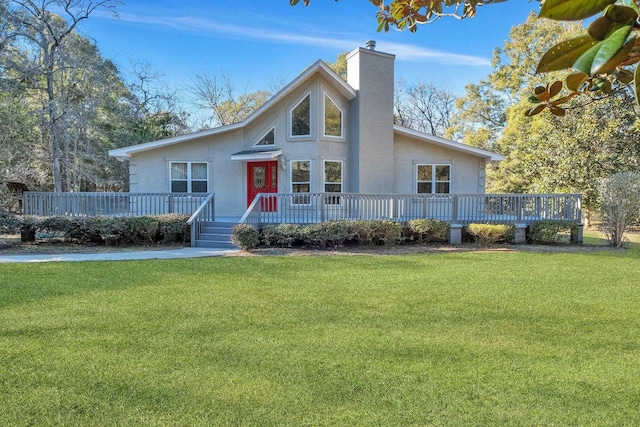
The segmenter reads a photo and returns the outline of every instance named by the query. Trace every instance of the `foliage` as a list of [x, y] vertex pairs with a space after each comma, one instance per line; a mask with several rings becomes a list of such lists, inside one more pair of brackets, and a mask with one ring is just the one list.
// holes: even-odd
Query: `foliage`
[[640, 425], [638, 408], [640, 295], [637, 279], [640, 275], [639, 252], [632, 250], [603, 253], [468, 252], [386, 256], [228, 257], [130, 262], [0, 264], [0, 339], [3, 394], [0, 425], [167, 425], [269, 425], [494, 426]]
[[475, 242], [481, 246], [489, 246], [494, 244], [508, 241], [512, 239], [514, 232], [514, 227], [509, 225], [497, 224], [469, 224], [466, 228], [471, 235], [475, 237]]
[[4, 211], [0, 211], [0, 234], [14, 234], [19, 232], [20, 226], [20, 219], [14, 215], [8, 212]]
[[78, 1], [72, 0], [45, 0], [40, 2], [8, 0], [0, 2], [0, 126], [0, 181], [11, 180], [25, 182], [32, 190], [79, 191], [122, 191], [128, 184], [128, 170], [126, 164], [108, 156], [108, 150], [187, 132], [186, 115], [176, 112], [175, 95], [158, 86], [156, 76], [143, 66], [134, 66], [132, 84], [125, 84], [115, 63], [103, 57], [93, 41], [77, 32], [82, 22], [99, 9], [114, 12], [119, 0]]
[[143, 245], [175, 243], [188, 243], [190, 239], [190, 229], [186, 222], [189, 216], [174, 214], [137, 217], [106, 217], [102, 216], [90, 217], [68, 217], [64, 216], [46, 217], [36, 217], [26, 216], [19, 219], [21, 229], [24, 235], [23, 241], [32, 241], [31, 237], [44, 239], [59, 237], [68, 242], [74, 242], [79, 244], [136, 245]]
[[400, 224], [387, 220], [360, 220], [354, 222], [355, 232], [360, 244], [369, 245], [381, 245], [394, 244], [401, 240], [402, 232], [402, 227]]
[[408, 227], [411, 233], [417, 235], [419, 242], [447, 242], [449, 238], [450, 224], [444, 221], [432, 219], [418, 219], [408, 221]]
[[261, 240], [265, 246], [277, 245], [281, 247], [291, 247], [297, 240], [301, 239], [301, 226], [294, 224], [279, 224], [275, 225], [270, 225], [262, 229], [260, 233], [261, 235]]
[[[582, 27], [576, 24], [569, 25], [548, 20], [542, 20], [530, 15], [526, 22], [513, 28], [509, 39], [504, 46], [494, 52], [493, 71], [483, 82], [466, 87], [466, 96], [460, 100], [451, 133], [454, 138], [476, 146], [503, 154], [507, 160], [489, 166], [487, 173], [487, 191], [493, 193], [583, 193], [583, 208], [588, 226], [592, 212], [599, 208], [597, 185], [600, 179], [618, 172], [640, 169], [640, 128], [633, 110], [634, 100], [631, 91], [618, 91], [596, 103], [580, 104], [578, 98], [571, 100], [572, 114], [562, 117], [546, 114], [527, 117], [522, 113], [531, 107], [527, 95], [544, 82], [544, 77], [534, 75], [539, 56], [561, 40], [580, 34]], [[565, 72], [553, 72], [555, 78], [564, 78]]]
[[249, 250], [257, 247], [260, 243], [260, 233], [254, 226], [246, 224], [239, 224], [234, 227], [231, 238], [233, 244], [245, 250]]
[[559, 243], [566, 239], [567, 235], [576, 231], [578, 226], [576, 223], [570, 221], [556, 220], [542, 220], [544, 221], [539, 221], [531, 225], [529, 231], [531, 240], [536, 243], [549, 244]]
[[625, 241], [625, 236], [628, 226], [640, 219], [640, 174], [636, 172], [622, 172], [602, 180], [599, 187], [601, 199], [601, 218], [603, 230], [611, 246], [620, 247], [624, 245]]
[[[636, 35], [640, 28], [638, 21], [640, 12], [635, 2], [631, 0], [571, 0], [547, 0], [542, 5], [540, 17], [563, 21], [581, 20], [602, 13], [600, 17], [590, 22], [585, 34], [561, 42], [550, 48], [540, 59], [536, 72], [540, 73], [571, 69], [576, 70], [566, 78], [564, 85], [561, 79], [545, 86], [538, 86], [531, 97], [531, 101], [539, 104], [528, 111], [527, 115], [535, 115], [547, 109], [556, 116], [564, 116], [566, 111], [563, 105], [579, 94], [597, 98], [609, 96], [617, 88], [635, 82], [635, 94], [640, 94], [640, 72], [634, 72], [633, 68], [640, 60]], [[570, 93], [561, 95], [561, 90], [565, 84]]]
[[[565, 116], [567, 104], [578, 94], [591, 100], [602, 99], [633, 82], [635, 87], [636, 99], [640, 104], [640, 72], [633, 68], [640, 60], [638, 49], [640, 42], [636, 36], [640, 29], [640, 11], [635, 0], [547, 0], [541, 2], [540, 17], [556, 21], [570, 22], [588, 19], [589, 27], [579, 35], [559, 42], [540, 55], [536, 73], [574, 69], [566, 79], [556, 80], [551, 83], [537, 86], [528, 99], [536, 105], [528, 109], [527, 114], [531, 116], [546, 110], [557, 116]], [[444, 16], [463, 18], [475, 16], [478, 6], [505, 1], [501, 0], [448, 0], [426, 1], [404, 0], [369, 0], [379, 8], [377, 15], [378, 30], [387, 32], [392, 28], [416, 32], [419, 24], [431, 23]], [[298, 4], [300, 0], [291, 0], [290, 5]], [[602, 14], [597, 19], [589, 19], [598, 14]], [[309, 4], [310, 0], [304, 0], [305, 5]], [[569, 92], [562, 91], [565, 86]]]
[[342, 246], [347, 241], [356, 237], [355, 224], [353, 221], [343, 220], [329, 221], [321, 223], [310, 224], [301, 228], [300, 235], [303, 241], [311, 245], [323, 248], [327, 246], [334, 248]]

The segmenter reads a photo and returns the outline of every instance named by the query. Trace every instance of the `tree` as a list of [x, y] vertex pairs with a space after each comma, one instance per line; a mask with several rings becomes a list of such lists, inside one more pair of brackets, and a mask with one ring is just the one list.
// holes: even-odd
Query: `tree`
[[443, 137], [450, 127], [455, 108], [456, 99], [455, 95], [431, 83], [420, 83], [409, 86], [405, 89], [401, 81], [396, 86], [396, 92], [394, 98], [395, 120], [396, 124], [433, 135]]
[[[636, 36], [640, 31], [640, 10], [635, 0], [542, 0], [540, 17], [558, 21], [580, 21], [601, 13], [600, 17], [591, 21], [585, 33], [557, 43], [540, 56], [536, 74], [572, 69], [576, 71], [565, 78], [565, 82], [558, 80], [550, 84], [537, 86], [529, 99], [536, 105], [527, 111], [527, 115], [535, 115], [547, 110], [558, 116], [564, 116], [566, 112], [564, 105], [577, 96], [587, 97], [591, 100], [606, 98], [614, 91], [633, 82], [636, 102], [640, 107], [640, 72], [635, 66], [640, 60], [640, 39]], [[431, 23], [444, 16], [463, 18], [475, 16], [478, 6], [502, 2], [507, 0], [383, 0], [369, 0], [377, 8], [378, 31], [389, 31], [390, 27], [417, 32], [418, 25]], [[299, 0], [290, 0], [291, 5], [299, 4]], [[306, 6], [311, 0], [304, 0]]]
[[[67, 68], [60, 61], [69, 45], [68, 41], [74, 33], [77, 26], [99, 8], [106, 8], [113, 11], [119, 0], [44, 0], [37, 2], [30, 0], [11, 0], [3, 2], [0, 27], [3, 31], [0, 46], [4, 47], [10, 44], [20, 45], [35, 54], [31, 56], [29, 61], [13, 62], [12, 66], [21, 70], [22, 77], [33, 81], [33, 87], [38, 87], [46, 94], [44, 113], [50, 148], [54, 190], [63, 191], [63, 182], [61, 161], [64, 157], [65, 142], [64, 125], [66, 110], [60, 99], [60, 92], [56, 75]], [[63, 10], [64, 16], [53, 14], [52, 10]]]
[[197, 74], [191, 86], [191, 92], [196, 99], [198, 105], [207, 112], [206, 125], [211, 126], [224, 126], [240, 122], [246, 118], [266, 102], [271, 97], [271, 93], [263, 90], [250, 93], [246, 90], [242, 93], [238, 95], [229, 77], [226, 73], [222, 73], [221, 76], [211, 76], [204, 74]]
[[[496, 50], [492, 63], [494, 70], [485, 81], [467, 87], [467, 95], [458, 102], [459, 112], [455, 117], [452, 132], [465, 142], [502, 153], [507, 159], [490, 168], [488, 174], [488, 192], [537, 193], [571, 192], [583, 194], [586, 219], [599, 205], [597, 186], [601, 179], [621, 171], [640, 170], [640, 136], [637, 117], [633, 111], [634, 100], [631, 91], [619, 90], [599, 102], [581, 103], [579, 99], [570, 100], [566, 105], [568, 109], [575, 108], [569, 116], [541, 115], [527, 117], [522, 113], [531, 107], [526, 95], [542, 83], [543, 77], [533, 74], [539, 54], [554, 44], [581, 31], [580, 26], [538, 19], [532, 14], [527, 21], [513, 29], [504, 47]], [[564, 78], [562, 72], [556, 72], [551, 76], [558, 79]], [[618, 111], [612, 116], [609, 111]]]
[[608, 178], [603, 179], [600, 183], [599, 190], [602, 200], [602, 214], [603, 230], [611, 246], [622, 247], [625, 242], [625, 236], [628, 226], [639, 219], [640, 209], [640, 175], [636, 172], [625, 172], [616, 174]]

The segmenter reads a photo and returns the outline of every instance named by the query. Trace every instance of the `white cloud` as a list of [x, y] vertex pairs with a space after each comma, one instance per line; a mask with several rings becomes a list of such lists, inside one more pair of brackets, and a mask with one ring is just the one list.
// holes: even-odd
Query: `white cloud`
[[[93, 15], [109, 19], [116, 19], [125, 22], [163, 27], [197, 34], [223, 36], [227, 38], [245, 39], [266, 42], [271, 42], [336, 49], [338, 51], [348, 51], [359, 45], [363, 44], [364, 40], [320, 36], [304, 35], [297, 33], [239, 25], [223, 24], [206, 18], [188, 17], [171, 17], [140, 15], [125, 13], [121, 14], [116, 18], [104, 12], [97, 12]], [[444, 65], [463, 65], [475, 67], [490, 67], [490, 60], [486, 58], [440, 51], [402, 43], [378, 42], [378, 50], [395, 54], [398, 61], [403, 61], [436, 63]]]

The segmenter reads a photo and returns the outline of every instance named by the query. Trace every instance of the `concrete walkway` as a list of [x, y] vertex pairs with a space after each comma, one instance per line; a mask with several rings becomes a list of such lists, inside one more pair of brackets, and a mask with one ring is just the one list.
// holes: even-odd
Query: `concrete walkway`
[[161, 259], [179, 259], [222, 256], [228, 254], [239, 252], [239, 250], [233, 250], [202, 248], [193, 248], [189, 247], [166, 250], [118, 252], [84, 253], [77, 253], [18, 255], [0, 255], [0, 263], [10, 263], [29, 262], [33, 263], [40, 262], [81, 261], [117, 261], [138, 260]]

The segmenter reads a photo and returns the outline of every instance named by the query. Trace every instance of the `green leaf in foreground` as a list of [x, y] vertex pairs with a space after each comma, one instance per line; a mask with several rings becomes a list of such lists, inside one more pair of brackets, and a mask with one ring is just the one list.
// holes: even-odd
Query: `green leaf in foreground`
[[[634, 44], [633, 40], [627, 43], [627, 40], [632, 28], [631, 26], [626, 26], [617, 30], [604, 40], [595, 57], [591, 66], [591, 75], [612, 71], [615, 67], [625, 59], [631, 50]], [[617, 61], [617, 63], [613, 64], [611, 63]], [[616, 59], [616, 61], [612, 61], [612, 59]]]
[[615, 3], [616, 0], [546, 0], [541, 7], [540, 17], [556, 20], [572, 21], [584, 19], [594, 15], [603, 10], [608, 6]]
[[580, 37], [570, 39], [562, 42], [556, 45], [547, 51], [540, 60], [535, 74], [566, 69], [572, 67], [577, 60], [589, 49], [598, 44], [598, 40], [593, 40], [588, 34]]

